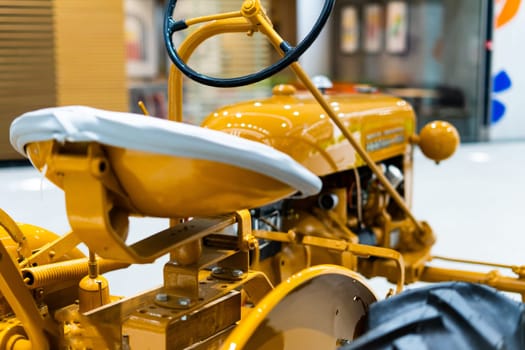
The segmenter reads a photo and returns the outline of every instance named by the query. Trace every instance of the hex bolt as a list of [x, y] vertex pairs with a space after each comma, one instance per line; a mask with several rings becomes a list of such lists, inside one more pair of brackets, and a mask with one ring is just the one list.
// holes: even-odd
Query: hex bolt
[[212, 268], [212, 273], [216, 275], [219, 275], [223, 273], [224, 271], [221, 267], [217, 266]]
[[181, 306], [186, 307], [190, 305], [191, 301], [189, 298], [184, 297], [180, 297], [179, 299], [178, 297], [178, 304]]
[[235, 269], [231, 271], [231, 275], [236, 278], [242, 277], [244, 273], [242, 270], [238, 269]]
[[168, 294], [164, 293], [157, 293], [155, 297], [156, 301], [162, 302], [166, 302], [170, 299], [169, 298]]

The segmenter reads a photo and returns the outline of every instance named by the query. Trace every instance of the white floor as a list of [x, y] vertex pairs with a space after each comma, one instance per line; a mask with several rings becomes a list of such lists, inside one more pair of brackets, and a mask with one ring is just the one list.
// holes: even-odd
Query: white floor
[[[453, 158], [437, 165], [415, 152], [414, 209], [416, 216], [429, 222], [433, 228], [438, 238], [434, 251], [435, 255], [443, 255], [510, 264], [525, 264], [523, 249], [525, 245], [525, 203], [525, 141], [510, 143], [464, 144]], [[31, 167], [0, 168], [0, 207], [10, 214], [16, 221], [38, 225], [60, 234], [69, 231], [65, 213], [62, 193]], [[162, 279], [162, 267], [164, 258], [152, 265], [140, 266], [109, 274], [112, 293], [120, 295], [131, 295], [145, 289], [159, 285]], [[141, 219], [132, 221], [130, 236], [137, 238], [165, 228], [167, 220]], [[387, 286], [381, 281], [373, 280], [371, 285], [378, 289], [378, 294], [382, 295]]]

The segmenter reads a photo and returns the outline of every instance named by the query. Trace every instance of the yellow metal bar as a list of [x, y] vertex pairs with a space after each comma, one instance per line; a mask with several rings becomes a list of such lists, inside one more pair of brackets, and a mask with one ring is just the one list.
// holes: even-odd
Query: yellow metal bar
[[23, 325], [30, 341], [33, 349], [41, 349], [45, 350], [49, 349], [49, 340], [46, 333], [56, 336], [58, 334], [58, 330], [52, 322], [50, 315], [44, 318], [41, 314], [33, 298], [23, 282], [19, 271], [9, 255], [3, 243], [0, 240], [0, 290], [17, 317]]
[[274, 241], [290, 243], [295, 242], [296, 234], [292, 231], [288, 231], [287, 233], [283, 232], [268, 231], [260, 230], [256, 230], [252, 232], [254, 236], [260, 239], [264, 239]]
[[487, 272], [476, 272], [442, 268], [426, 266], [421, 275], [420, 280], [426, 282], [460, 281], [484, 284], [491, 286], [497, 289], [515, 293], [519, 293], [522, 297], [522, 301], [525, 301], [525, 280], [501, 275], [498, 271], [495, 270]]
[[502, 268], [513, 269], [517, 266], [513, 265], [510, 265], [495, 263], [486, 262], [474, 260], [462, 259], [454, 258], [439, 256], [433, 256], [432, 255], [431, 260], [440, 260], [454, 262], [467, 264], [478, 265], [488, 266]]
[[284, 53], [280, 47], [281, 43], [285, 40], [273, 29], [273, 25], [264, 13], [260, 13], [252, 19], [252, 22], [260, 26], [260, 31], [268, 37], [269, 41], [280, 54], [284, 56]]
[[145, 116], [150, 116], [150, 114], [145, 105], [143, 101], [138, 101], [138, 105], [141, 110]]
[[[216, 35], [226, 33], [237, 33], [248, 32], [253, 29], [253, 25], [242, 18], [235, 18], [219, 20], [208, 24], [198, 30], [190, 34], [179, 47], [178, 52], [182, 60], [187, 62], [196, 48], [203, 42], [209, 38]], [[171, 65], [168, 86], [168, 119], [180, 122], [183, 121], [183, 92], [182, 88], [183, 78], [182, 72], [173, 65]]]
[[14, 242], [16, 242], [18, 245], [17, 251], [19, 258], [26, 258], [31, 255], [31, 250], [29, 246], [25, 236], [16, 223], [6, 212], [0, 209], [0, 226], [4, 228]]
[[234, 12], [230, 12], [218, 14], [203, 16], [185, 20], [186, 25], [189, 26], [201, 23], [214, 21], [216, 20], [236, 18], [242, 17], [242, 15], [241, 11], [236, 11]]
[[252, 225], [251, 216], [249, 210], [240, 210], [235, 213], [236, 218], [239, 243], [240, 249], [244, 251], [250, 251], [250, 244], [252, 240], [253, 234], [252, 236], [251, 223]]

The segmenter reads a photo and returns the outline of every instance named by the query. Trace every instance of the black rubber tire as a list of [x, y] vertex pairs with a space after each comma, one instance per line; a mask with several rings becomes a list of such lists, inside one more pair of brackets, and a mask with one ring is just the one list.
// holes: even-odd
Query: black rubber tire
[[388, 299], [371, 305], [365, 327], [365, 333], [339, 350], [351, 350], [376, 349], [380, 350], [435, 349], [503, 349], [507, 350], [518, 349], [525, 349], [525, 304], [517, 302], [487, 286], [455, 282], [435, 284], [407, 291]]

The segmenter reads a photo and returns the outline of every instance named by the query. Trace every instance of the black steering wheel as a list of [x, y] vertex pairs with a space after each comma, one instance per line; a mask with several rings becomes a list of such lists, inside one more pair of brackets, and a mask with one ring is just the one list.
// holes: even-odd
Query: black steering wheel
[[255, 83], [267, 78], [279, 72], [294, 62], [308, 49], [318, 36], [326, 23], [331, 13], [336, 0], [326, 0], [320, 14], [315, 23], [310, 31], [297, 46], [294, 47], [284, 40], [279, 45], [284, 54], [283, 57], [273, 64], [255, 73], [239, 77], [231, 78], [221, 78], [211, 77], [200, 73], [192, 69], [181, 59], [173, 45], [172, 38], [173, 34], [188, 27], [186, 20], [174, 20], [171, 15], [176, 7], [177, 0], [169, 0], [165, 13], [164, 24], [164, 39], [168, 54], [175, 66], [191, 79], [205, 85], [216, 87], [237, 87]]

